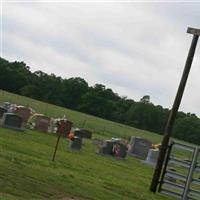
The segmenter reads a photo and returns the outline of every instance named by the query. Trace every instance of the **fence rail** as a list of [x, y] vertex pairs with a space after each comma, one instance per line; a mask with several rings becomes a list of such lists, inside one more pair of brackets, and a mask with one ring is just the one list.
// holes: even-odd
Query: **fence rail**
[[[200, 168], [199, 164], [200, 158], [200, 149], [199, 147], [187, 145], [179, 143], [174, 143], [172, 142], [170, 146], [170, 150], [166, 156], [165, 163], [164, 165], [159, 187], [159, 192], [177, 199], [184, 200], [199, 200], [200, 198]], [[175, 157], [179, 154], [179, 158]], [[188, 156], [185, 159], [184, 156]]]

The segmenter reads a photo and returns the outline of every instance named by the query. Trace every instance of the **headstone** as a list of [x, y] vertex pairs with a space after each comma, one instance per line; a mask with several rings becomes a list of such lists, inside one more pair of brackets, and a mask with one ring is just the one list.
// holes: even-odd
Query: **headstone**
[[13, 113], [16, 109], [17, 105], [15, 104], [13, 104], [9, 102], [3, 102], [2, 107], [6, 109], [8, 111], [6, 112]]
[[158, 158], [159, 152], [159, 150], [157, 149], [149, 149], [146, 161], [151, 163], [155, 163], [156, 164]]
[[57, 133], [60, 133], [67, 137], [68, 133], [69, 134], [72, 127], [72, 123], [73, 124], [71, 121], [67, 120], [60, 120], [58, 123], [57, 129]]
[[106, 140], [102, 146], [100, 148], [98, 153], [101, 154], [105, 155], [109, 155], [117, 158], [125, 158], [126, 156], [126, 146], [118, 141], [112, 140]]
[[91, 139], [92, 137], [92, 132], [86, 129], [77, 129], [79, 128], [73, 130], [75, 136], [77, 136], [83, 138]]
[[16, 113], [22, 118], [24, 124], [26, 124], [27, 123], [29, 118], [31, 115], [31, 109], [29, 108], [27, 108], [23, 106], [17, 106], [15, 112]]
[[92, 132], [90, 130], [84, 129], [80, 129], [80, 130], [82, 133], [82, 137], [84, 138], [91, 139], [92, 137]]
[[80, 150], [82, 146], [82, 138], [80, 137], [75, 136], [73, 139], [74, 140], [71, 140], [69, 144], [69, 148], [73, 150]]
[[100, 148], [98, 153], [102, 154], [111, 155], [112, 155], [112, 151], [113, 145], [114, 142], [111, 140], [106, 140]]
[[50, 118], [46, 116], [37, 116], [36, 119], [35, 123], [35, 127], [34, 128], [39, 131], [44, 132], [48, 132], [48, 128], [50, 124]]
[[146, 160], [148, 153], [149, 149], [151, 149], [152, 145], [152, 143], [146, 139], [141, 138], [137, 137], [132, 137], [130, 143], [128, 152], [130, 156], [131, 155], [141, 159]]
[[3, 114], [7, 112], [7, 109], [1, 106], [0, 107], [0, 118], [4, 117], [3, 116]]
[[113, 146], [112, 152], [113, 150], [113, 156], [119, 158], [125, 158], [127, 153], [127, 151], [125, 150], [127, 150], [125, 145], [121, 143], [117, 143], [117, 141]]
[[1, 123], [2, 127], [10, 128], [13, 129], [21, 131], [23, 131], [22, 126], [22, 118], [19, 116], [13, 113], [4, 113], [2, 118]]
[[148, 154], [146, 160], [142, 163], [148, 164], [154, 166], [156, 165], [159, 153], [159, 150], [157, 149], [149, 149]]

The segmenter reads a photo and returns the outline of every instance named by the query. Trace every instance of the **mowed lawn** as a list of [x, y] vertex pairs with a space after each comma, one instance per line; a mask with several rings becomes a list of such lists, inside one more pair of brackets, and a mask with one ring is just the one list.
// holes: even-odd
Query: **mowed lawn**
[[[68, 150], [68, 141], [64, 138], [61, 139], [55, 162], [51, 161], [57, 137], [53, 134], [48, 134], [26, 129], [25, 132], [17, 132], [13, 130], [0, 128], [0, 199], [4, 200], [23, 199], [61, 199], [66, 200], [70, 197], [80, 200], [86, 199], [119, 200], [137, 199], [140, 200], [168, 200], [173, 198], [158, 194], [154, 194], [149, 191], [149, 188], [153, 172], [152, 168], [146, 165], [142, 164], [140, 160], [129, 156], [124, 160], [119, 160], [109, 157], [100, 156], [96, 154], [96, 146], [93, 145], [90, 140], [84, 140], [82, 149], [78, 152]], [[158, 142], [162, 139], [159, 135], [105, 120], [88, 115], [30, 99], [0, 91], [0, 102], [7, 101], [24, 105], [29, 101], [29, 105], [41, 113], [43, 108], [47, 115], [52, 116], [61, 116], [65, 114], [68, 118], [74, 122], [74, 126], [78, 127], [83, 126], [94, 131], [94, 137], [99, 138], [122, 137], [128, 138], [132, 135], [144, 137], [149, 139], [153, 142]]]
[[80, 152], [76, 152], [68, 150], [68, 143], [66, 139], [62, 138], [60, 143], [55, 162], [51, 161], [56, 138], [54, 135], [28, 130], [24, 132], [17, 132], [12, 130], [0, 128], [0, 193], [1, 199], [63, 199], [67, 197], [76, 197], [82, 199], [118, 199], [159, 200], [170, 199], [163, 196], [149, 192], [149, 186], [153, 171], [149, 166], [144, 165], [137, 159], [130, 157], [124, 160], [119, 160], [109, 157], [100, 156], [95, 153], [96, 147], [92, 145], [90, 140], [84, 140], [83, 147]]

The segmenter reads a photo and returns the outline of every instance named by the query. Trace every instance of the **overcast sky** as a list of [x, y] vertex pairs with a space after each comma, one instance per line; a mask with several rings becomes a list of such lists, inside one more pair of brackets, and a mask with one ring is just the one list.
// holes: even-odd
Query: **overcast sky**
[[[192, 38], [192, 35], [185, 33], [188, 26], [200, 28], [200, 2], [192, 3], [169, 3], [163, 2], [157, 3], [149, 2], [143, 3], [116, 1], [109, 2], [101, 1], [94, 3], [84, 1], [80, 1], [75, 3], [62, 1], [58, 2], [38, 2], [30, 1], [26, 3], [22, 1], [11, 1], [7, 0], [2, 2], [1, 16], [2, 26], [2, 50], [1, 55], [10, 61], [23, 61], [30, 66], [32, 71], [39, 70], [49, 73], [53, 73], [64, 78], [75, 77], [82, 77], [91, 85], [97, 83], [101, 83], [112, 89], [121, 96], [126, 96], [137, 101], [144, 95], [150, 95], [151, 101], [155, 104], [159, 104], [165, 107], [171, 108], [181, 76]], [[200, 40], [180, 109], [186, 112], [191, 112], [200, 115]]]

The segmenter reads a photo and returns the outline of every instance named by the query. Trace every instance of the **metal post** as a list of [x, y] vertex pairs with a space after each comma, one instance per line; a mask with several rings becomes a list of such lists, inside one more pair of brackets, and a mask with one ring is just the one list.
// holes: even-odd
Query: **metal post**
[[182, 76], [179, 86], [174, 102], [173, 106], [169, 115], [167, 123], [165, 129], [161, 147], [157, 163], [152, 180], [151, 184], [150, 189], [152, 192], [156, 192], [160, 177], [166, 152], [171, 134], [175, 119], [183, 94], [187, 80], [189, 74], [193, 59], [196, 47], [200, 33], [200, 29], [198, 29], [188, 28], [187, 32], [193, 34], [193, 38], [185, 65], [185, 67]]
[[53, 156], [52, 161], [56, 160], [55, 159], [55, 157], [57, 150], [60, 138], [62, 134], [63, 133], [59, 133], [56, 144]]
[[194, 152], [191, 165], [189, 171], [187, 178], [185, 187], [182, 200], [187, 200], [188, 198], [188, 194], [190, 187], [191, 182], [192, 180], [192, 176], [195, 169], [198, 157], [199, 152], [199, 148], [196, 147]]
[[168, 146], [167, 156], [166, 154], [164, 165], [163, 172], [161, 177], [160, 184], [158, 190], [160, 193], [163, 182], [166, 171], [170, 157], [171, 151], [174, 144], [174, 142], [170, 142], [172, 143]]

